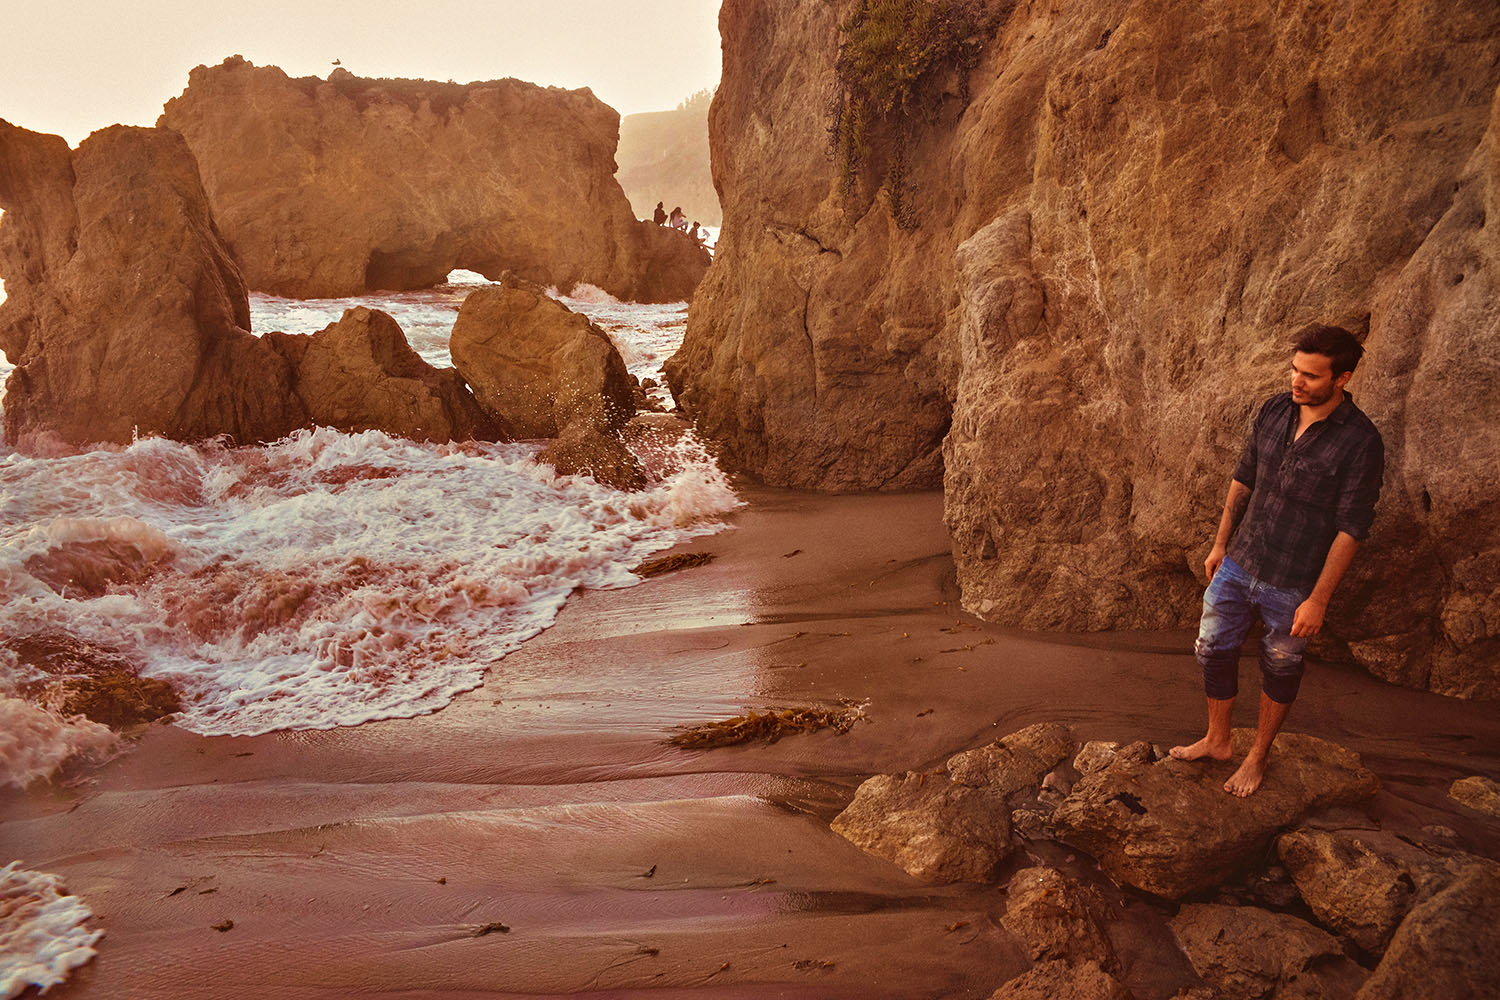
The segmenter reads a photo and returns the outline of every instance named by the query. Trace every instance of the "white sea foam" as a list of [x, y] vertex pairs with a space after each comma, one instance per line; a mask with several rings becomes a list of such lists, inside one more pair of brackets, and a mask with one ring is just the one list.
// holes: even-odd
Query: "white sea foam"
[[[170, 681], [182, 694], [181, 726], [206, 734], [248, 734], [286, 728], [321, 728], [434, 711], [479, 682], [488, 666], [551, 623], [569, 593], [579, 587], [620, 587], [638, 582], [627, 569], [654, 551], [720, 527], [718, 517], [738, 504], [725, 478], [691, 434], [667, 451], [642, 456], [651, 486], [637, 493], [623, 493], [535, 462], [535, 444], [419, 444], [375, 432], [347, 435], [326, 428], [298, 434], [268, 447], [229, 449], [151, 439], [59, 458], [32, 458], [0, 450], [0, 637], [60, 632], [118, 653], [147, 675]], [[258, 328], [288, 327], [265, 318], [306, 315], [315, 307], [342, 313], [342, 305], [257, 298]], [[637, 327], [670, 328], [683, 306], [643, 307], [606, 301], [589, 308], [639, 311]], [[399, 315], [403, 296], [364, 300]], [[19, 684], [0, 661], [0, 691]]]
[[65, 894], [57, 875], [21, 869], [20, 862], [13, 862], [0, 869], [0, 998], [10, 1000], [35, 985], [42, 993], [65, 980], [71, 970], [88, 962], [96, 954], [94, 946], [105, 932], [85, 926], [93, 913], [79, 897]]

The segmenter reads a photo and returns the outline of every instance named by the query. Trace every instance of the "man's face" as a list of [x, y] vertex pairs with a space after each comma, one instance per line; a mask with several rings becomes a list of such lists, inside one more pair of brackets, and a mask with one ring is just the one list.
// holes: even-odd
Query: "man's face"
[[1344, 386], [1352, 373], [1341, 373], [1336, 379], [1333, 375], [1331, 358], [1323, 354], [1297, 352], [1293, 355], [1291, 388], [1293, 399], [1297, 404], [1316, 407], [1328, 402], [1336, 391]]

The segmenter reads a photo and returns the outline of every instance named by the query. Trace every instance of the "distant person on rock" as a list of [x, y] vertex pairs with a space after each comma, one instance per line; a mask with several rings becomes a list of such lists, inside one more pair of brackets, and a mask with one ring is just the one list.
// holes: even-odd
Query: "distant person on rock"
[[702, 243], [705, 237], [701, 232], [699, 222], [694, 220], [687, 232], [690, 238], [699, 243]]
[[686, 230], [687, 219], [680, 206], [674, 208], [670, 215], [669, 224], [672, 228], [680, 230]]
[[653, 222], [658, 225], [666, 223], [668, 219], [668, 215], [664, 208], [663, 202], [659, 201], [655, 209], [653, 217]]
[[1209, 578], [1195, 651], [1203, 676], [1208, 708], [1207, 734], [1195, 743], [1170, 749], [1177, 760], [1228, 759], [1231, 755], [1231, 712], [1238, 689], [1238, 653], [1257, 611], [1264, 626], [1260, 658], [1262, 686], [1255, 744], [1223, 788], [1238, 797], [1250, 796], [1261, 784], [1272, 744], [1299, 690], [1306, 642], [1320, 631], [1329, 600], [1370, 528], [1383, 477], [1383, 443], [1379, 432], [1344, 389], [1364, 351], [1356, 338], [1343, 328], [1313, 324], [1298, 332], [1294, 343], [1290, 389], [1262, 405], [1232, 480], [1214, 543], [1204, 565]]

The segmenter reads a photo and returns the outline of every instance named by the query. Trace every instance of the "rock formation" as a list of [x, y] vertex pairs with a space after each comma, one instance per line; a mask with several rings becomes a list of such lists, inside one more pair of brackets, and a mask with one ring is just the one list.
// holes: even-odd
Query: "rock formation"
[[875, 775], [861, 784], [854, 799], [832, 822], [833, 830], [870, 853], [891, 860], [916, 877], [934, 882], [985, 881], [992, 877], [998, 865], [1011, 853], [1011, 798], [1038, 785], [1046, 773], [1075, 748], [1067, 727], [1055, 724], [1037, 724], [989, 745], [960, 753], [949, 759], [945, 768], [934, 773], [908, 772], [902, 775]]
[[1374, 533], [1336, 599], [1321, 654], [1349, 658], [1392, 681], [1463, 696], [1500, 696], [1500, 528], [1492, 473], [1500, 453], [1500, 398], [1490, 357], [1500, 326], [1500, 234], [1485, 221], [1500, 208], [1500, 9], [1490, 2], [1302, 1], [1269, 10], [1216, 0], [1186, 10], [1165, 0], [1129, 0], [1057, 7], [992, 0], [982, 62], [918, 133], [906, 165], [918, 229], [900, 230], [872, 182], [842, 198], [824, 136], [841, 20], [854, 5], [727, 0], [721, 10], [725, 71], [710, 114], [713, 168], [726, 219], [715, 262], [693, 303], [685, 343], [667, 370], [675, 395], [729, 461], [772, 483], [833, 490], [943, 486], [965, 607], [990, 619], [1034, 628], [1182, 627], [1196, 616], [1199, 569], [1252, 408], [1284, 383], [1288, 334], [1309, 321], [1340, 322], [1366, 334], [1367, 356], [1350, 389], [1387, 440], [1387, 475]]
[[361, 79], [339, 68], [327, 79], [291, 78], [274, 66], [257, 67], [236, 55], [216, 67], [197, 66], [183, 95], [168, 102], [159, 123], [182, 133], [198, 159], [215, 216], [253, 289], [300, 297], [346, 296], [370, 289], [405, 289], [432, 286], [458, 266], [494, 277], [506, 270], [564, 288], [587, 281], [621, 298], [650, 301], [687, 299], [708, 265], [708, 254], [685, 237], [636, 220], [614, 175], [619, 116], [587, 91], [544, 88], [512, 79], [462, 85], [426, 81]]
[[215, 227], [193, 158], [179, 134], [166, 130], [116, 126], [96, 132], [71, 152], [63, 139], [0, 123], [0, 272], [7, 280], [8, 299], [0, 306], [0, 348], [17, 367], [7, 382], [3, 432], [13, 446], [35, 446], [51, 434], [74, 446], [98, 442], [129, 443], [135, 435], [157, 434], [185, 440], [226, 435], [241, 443], [279, 438], [306, 421], [282, 359], [249, 333], [248, 301], [241, 275]]
[[1359, 993], [1356, 1000], [1441, 1000], [1452, 997], [1494, 997], [1500, 990], [1500, 874], [1493, 865], [1468, 867], [1448, 888], [1412, 911], [1395, 934], [1383, 959]]
[[[1233, 769], [1229, 762], [1185, 762], [1170, 758], [1156, 760], [1144, 743], [1122, 749], [1114, 762], [1082, 778], [1058, 807], [1053, 818], [1059, 838], [1091, 852], [1111, 879], [1164, 897], [1179, 898], [1219, 884], [1260, 856], [1275, 835], [1311, 809], [1363, 801], [1375, 793], [1380, 783], [1353, 753], [1326, 741], [1302, 734], [1282, 733], [1274, 745], [1274, 763], [1256, 794], [1231, 807], [1225, 807], [1223, 784]], [[1242, 756], [1254, 738], [1251, 730], [1234, 730], [1235, 754]]]
[[[1223, 792], [1229, 762], [1184, 762], [1162, 756], [1148, 743], [1087, 742], [1068, 763], [1077, 743], [1068, 728], [1044, 723], [950, 757], [943, 769], [868, 778], [831, 827], [861, 847], [929, 881], [999, 880], [1005, 901], [990, 914], [1003, 932], [996, 954], [1015, 950], [1034, 967], [1004, 984], [991, 998], [1174, 996], [1174, 1000], [1292, 1000], [1302, 998], [1493, 996], [1500, 927], [1495, 915], [1500, 863], [1429, 839], [1429, 832], [1442, 830], [1398, 809], [1356, 755], [1336, 744], [1295, 733], [1279, 736], [1271, 768], [1257, 793], [1244, 800]], [[1058, 866], [1021, 867], [1005, 877], [1008, 855], [1059, 858]], [[1042, 817], [1029, 831], [1004, 819], [1004, 807], [1024, 803], [1014, 814]], [[1235, 730], [1236, 755], [1244, 754], [1254, 732]], [[1493, 837], [1471, 835], [1466, 846], [1492, 851]], [[1447, 829], [1440, 839], [1464, 841]]]
[[556, 438], [542, 457], [564, 474], [584, 472], [620, 488], [638, 488], [642, 482], [640, 471], [619, 433], [634, 413], [634, 387], [621, 356], [608, 335], [588, 320], [545, 294], [541, 287], [512, 275], [505, 275], [500, 285], [471, 292], [462, 305], [449, 342], [455, 366], [472, 388], [481, 408], [517, 438]]
[[1200, 976], [1215, 989], [1215, 996], [1224, 1000], [1258, 1000], [1269, 997], [1316, 997], [1325, 1000], [1352, 1000], [1366, 978], [1366, 973], [1343, 954], [1341, 945], [1332, 935], [1296, 917], [1255, 908], [1209, 904], [1187, 904], [1171, 922], [1182, 947]]
[[351, 433], [373, 429], [416, 440], [441, 442], [474, 439], [494, 440], [504, 435], [504, 427], [489, 418], [479, 407], [459, 373], [452, 368], [438, 369], [423, 361], [409, 345], [397, 321], [380, 310], [357, 307], [346, 310], [341, 319], [313, 335], [266, 334], [265, 340], [287, 360], [294, 373], [296, 392], [305, 405], [312, 423]]

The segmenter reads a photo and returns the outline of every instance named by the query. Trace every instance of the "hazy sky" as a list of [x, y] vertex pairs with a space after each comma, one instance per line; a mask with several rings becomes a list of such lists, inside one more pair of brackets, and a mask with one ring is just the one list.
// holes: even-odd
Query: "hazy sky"
[[545, 85], [587, 87], [622, 114], [671, 108], [695, 91], [715, 85], [721, 72], [716, 0], [551, 0], [547, 3], [434, 0], [395, 2], [388, 0], [240, 0], [234, 3], [189, 0], [18, 0], [0, 28], [0, 117], [31, 130], [61, 134], [75, 145], [92, 130], [114, 123], [153, 125], [165, 101], [185, 89], [190, 69], [238, 53], [258, 65], [275, 64], [293, 76], [327, 76], [335, 58], [357, 76], [414, 77], [465, 82], [510, 76]]

